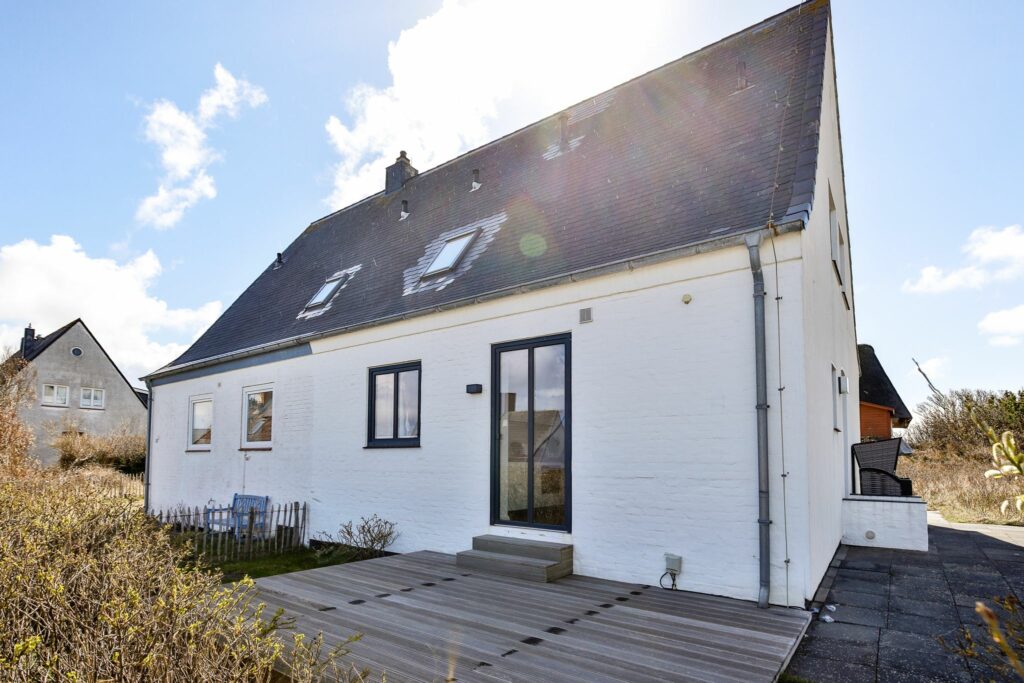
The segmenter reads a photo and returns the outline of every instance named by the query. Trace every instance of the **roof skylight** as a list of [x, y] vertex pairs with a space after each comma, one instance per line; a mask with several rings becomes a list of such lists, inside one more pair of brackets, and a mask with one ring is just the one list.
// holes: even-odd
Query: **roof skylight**
[[478, 230], [456, 236], [447, 240], [443, 247], [424, 272], [422, 277], [427, 277], [452, 270], [460, 261], [477, 235]]
[[327, 280], [309, 301], [305, 307], [307, 309], [316, 308], [324, 305], [333, 295], [337, 290], [340, 284], [346, 279], [347, 275], [342, 275]]

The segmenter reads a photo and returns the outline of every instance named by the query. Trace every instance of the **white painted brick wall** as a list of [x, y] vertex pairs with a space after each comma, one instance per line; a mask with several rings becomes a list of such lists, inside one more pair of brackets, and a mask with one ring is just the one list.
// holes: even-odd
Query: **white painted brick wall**
[[[315, 343], [313, 355], [155, 387], [151, 503], [156, 507], [229, 500], [235, 491], [270, 495], [274, 501], [303, 500], [311, 503], [311, 529], [333, 531], [343, 521], [376, 513], [398, 524], [397, 552], [430, 549], [453, 553], [467, 548], [475, 534], [496, 533], [565, 540], [575, 544], [575, 573], [654, 585], [663, 571], [665, 551], [683, 556], [681, 588], [750, 599], [758, 592], [756, 450], [751, 277], [745, 248], [732, 248], [339, 336]], [[568, 331], [572, 332], [573, 414], [573, 529], [570, 535], [489, 526], [490, 346], [494, 343]], [[416, 359], [422, 360], [422, 448], [365, 450], [368, 367]], [[806, 527], [806, 499], [799, 505], [800, 490], [807, 491], [803, 398], [796, 390], [787, 399], [787, 466], [796, 487], [787, 512], [781, 505], [778, 419], [770, 411], [773, 479], [773, 601], [801, 605], [807, 567], [791, 565], [787, 592], [783, 550], [788, 530]], [[274, 382], [276, 424], [271, 452], [239, 452], [243, 386]], [[802, 369], [799, 235], [777, 238], [780, 282], [795, 297], [783, 316], [785, 338], [796, 342], [783, 350], [786, 368]], [[189, 395], [213, 393], [215, 422], [211, 452], [186, 453], [187, 409]], [[769, 316], [769, 359], [777, 358], [774, 317]], [[578, 308], [593, 307], [594, 323], [578, 325]], [[466, 395], [467, 383], [483, 383], [484, 395]], [[789, 537], [791, 548], [807, 540], [805, 533]], [[771, 360], [769, 387], [780, 381]], [[686, 292], [694, 298], [688, 306], [680, 301]], [[794, 555], [807, 558], [806, 546]]]

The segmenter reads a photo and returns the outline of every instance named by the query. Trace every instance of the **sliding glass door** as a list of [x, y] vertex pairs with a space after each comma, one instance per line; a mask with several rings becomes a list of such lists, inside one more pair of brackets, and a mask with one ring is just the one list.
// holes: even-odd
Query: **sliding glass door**
[[492, 523], [569, 530], [571, 521], [570, 494], [571, 485], [570, 468], [571, 453], [570, 336], [566, 334], [495, 345], [492, 351]]

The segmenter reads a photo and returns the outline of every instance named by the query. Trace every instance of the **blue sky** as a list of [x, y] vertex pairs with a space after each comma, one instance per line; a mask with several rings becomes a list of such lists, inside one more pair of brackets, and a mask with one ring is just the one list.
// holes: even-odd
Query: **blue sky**
[[[26, 321], [44, 332], [81, 315], [131, 377], [172, 360], [312, 220], [383, 185], [383, 167], [403, 148], [422, 170], [782, 10], [791, 2], [684, 2], [446, 3], [425, 0], [399, 3], [101, 3], [8, 4], [3, 10], [0, 35], [0, 344], [15, 344]], [[924, 399], [926, 386], [913, 372], [911, 356], [926, 363], [939, 387], [1021, 387], [1024, 375], [1024, 224], [1021, 40], [1024, 4], [1006, 1], [977, 5], [956, 2], [890, 3], [836, 0], [833, 11], [859, 340], [873, 344], [908, 404]]]

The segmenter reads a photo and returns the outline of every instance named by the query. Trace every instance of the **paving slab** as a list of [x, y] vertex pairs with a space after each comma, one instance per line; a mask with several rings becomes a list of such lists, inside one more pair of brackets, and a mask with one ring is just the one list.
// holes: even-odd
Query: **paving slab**
[[842, 548], [827, 599], [836, 605], [836, 612], [826, 612], [835, 622], [813, 621], [786, 672], [809, 681], [871, 681], [882, 683], [1009, 680], [988, 661], [963, 657], [955, 651], [964, 629], [968, 629], [980, 643], [988, 637], [973, 606], [980, 600], [1002, 614], [991, 598], [1013, 595], [1024, 599], [1024, 527], [953, 524], [929, 512], [929, 551], [923, 552], [847, 547]]

